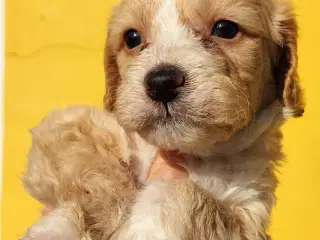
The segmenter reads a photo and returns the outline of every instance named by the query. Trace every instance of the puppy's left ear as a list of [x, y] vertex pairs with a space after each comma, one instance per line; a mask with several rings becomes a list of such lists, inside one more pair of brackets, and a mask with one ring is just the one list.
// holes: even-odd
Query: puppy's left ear
[[298, 61], [297, 50], [297, 40], [298, 30], [296, 20], [291, 8], [289, 4], [285, 4], [283, 5], [277, 5], [274, 13], [273, 24], [276, 28], [279, 37], [279, 41], [277, 61], [275, 65], [275, 77], [277, 84], [277, 90], [278, 96], [285, 107], [289, 108], [290, 112], [296, 117], [302, 116], [304, 112], [304, 103], [302, 97], [302, 93], [297, 72], [297, 66]]

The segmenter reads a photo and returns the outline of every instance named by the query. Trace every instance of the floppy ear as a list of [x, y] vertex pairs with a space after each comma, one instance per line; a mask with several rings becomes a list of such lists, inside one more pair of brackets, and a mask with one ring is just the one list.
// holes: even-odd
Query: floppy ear
[[286, 5], [278, 5], [277, 9], [274, 16], [274, 25], [277, 29], [277, 31], [280, 35], [280, 43], [278, 47], [278, 55], [277, 62], [275, 68], [275, 75], [277, 86], [277, 90], [278, 96], [282, 102], [284, 106], [290, 109], [295, 117], [302, 116], [304, 111], [304, 105], [302, 97], [301, 89], [298, 81], [297, 66], [298, 59], [297, 52], [297, 24], [294, 16], [292, 13], [291, 8]]
[[104, 61], [105, 83], [105, 93], [103, 101], [104, 103], [104, 109], [108, 111], [112, 111], [113, 110], [116, 97], [116, 92], [121, 80], [121, 79], [117, 62], [117, 44], [119, 40], [117, 37], [116, 28], [117, 24], [115, 21], [116, 17], [121, 6], [117, 4], [113, 7], [111, 16], [109, 20], [107, 37], [105, 45], [104, 54]]
[[116, 96], [116, 92], [117, 88], [120, 83], [120, 76], [118, 67], [117, 63], [116, 54], [112, 48], [111, 49], [111, 44], [109, 38], [107, 38], [104, 54], [104, 60], [105, 82], [105, 86], [106, 88], [104, 97], [103, 102], [104, 100], [104, 106], [105, 110], [110, 111], [114, 110], [113, 109]]

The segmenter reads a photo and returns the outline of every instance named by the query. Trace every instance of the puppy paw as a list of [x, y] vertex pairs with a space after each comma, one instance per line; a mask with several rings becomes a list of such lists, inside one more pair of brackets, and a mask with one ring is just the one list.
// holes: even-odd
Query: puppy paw
[[80, 240], [81, 238], [80, 234], [77, 231], [72, 223], [66, 217], [50, 215], [45, 217], [40, 218], [39, 222], [30, 227], [27, 231], [25, 236], [19, 240]]

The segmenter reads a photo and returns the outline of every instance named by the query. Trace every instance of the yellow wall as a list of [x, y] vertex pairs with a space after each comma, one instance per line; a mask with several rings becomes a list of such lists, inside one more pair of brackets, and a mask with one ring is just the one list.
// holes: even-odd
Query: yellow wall
[[[39, 215], [40, 205], [26, 195], [23, 190], [19, 180], [19, 176], [23, 170], [30, 139], [27, 130], [36, 124], [46, 112], [55, 107], [79, 103], [92, 104], [100, 106], [104, 89], [102, 59], [102, 53], [105, 35], [105, 23], [109, 14], [111, 5], [115, 0], [12, 0], [6, 1], [6, 61], [5, 84], [5, 131], [4, 164], [3, 208], [2, 223], [3, 231], [2, 236], [4, 240], [15, 240]], [[289, 159], [282, 170], [281, 178], [281, 185], [278, 190], [279, 202], [275, 210], [271, 230], [274, 240], [313, 240], [320, 239], [320, 208], [318, 204], [320, 200], [319, 192], [320, 178], [320, 152], [318, 148], [320, 129], [318, 125], [320, 121], [319, 108], [316, 103], [320, 101], [319, 91], [320, 85], [320, 73], [317, 61], [319, 57], [320, 28], [316, 23], [320, 6], [320, 2], [316, 0], [295, 1], [301, 29], [300, 34], [300, 73], [303, 85], [307, 91], [307, 99], [308, 107], [304, 118], [297, 120], [292, 120], [284, 127], [285, 137], [284, 148]]]

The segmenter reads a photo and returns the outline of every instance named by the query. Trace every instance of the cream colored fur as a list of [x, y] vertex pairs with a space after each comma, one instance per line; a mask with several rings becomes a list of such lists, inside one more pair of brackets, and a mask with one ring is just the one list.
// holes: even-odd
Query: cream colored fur
[[[31, 240], [58, 239], [83, 240], [87, 239], [186, 240], [265, 240], [271, 210], [275, 201], [274, 193], [277, 185], [275, 170], [282, 158], [280, 125], [288, 118], [299, 116], [304, 112], [297, 75], [297, 27], [289, 4], [266, 0], [123, 0], [115, 10], [110, 22], [105, 56], [106, 78], [105, 112], [86, 106], [73, 107], [52, 112], [32, 132], [33, 140], [24, 182], [27, 192], [42, 203], [55, 206], [56, 210], [30, 227], [23, 238]], [[162, 64], [178, 65], [183, 68], [186, 79], [186, 85], [181, 92], [178, 99], [167, 105], [172, 118], [167, 118], [165, 108], [147, 97], [143, 84], [146, 73]], [[190, 179], [163, 182], [146, 180], [151, 164], [160, 149], [169, 155], [174, 151], [179, 151], [184, 160], [180, 164], [187, 169]], [[235, 21], [242, 27], [238, 37], [229, 41], [210, 36], [210, 29], [215, 21], [226, 18]], [[128, 50], [124, 45], [122, 37], [125, 31], [133, 28], [139, 30], [143, 41], [137, 48]]]
[[[31, 131], [33, 135], [33, 145], [29, 154], [29, 166], [24, 181], [26, 187], [31, 195], [43, 203], [58, 207], [51, 215], [44, 217], [27, 231], [25, 239], [109, 239], [257, 239], [263, 239], [265, 227], [268, 223], [270, 210], [274, 199], [273, 192], [276, 183], [272, 171], [281, 155], [268, 155], [269, 151], [279, 152], [278, 141], [272, 139], [278, 137], [277, 129], [284, 119], [281, 106], [276, 102], [265, 110], [251, 126], [252, 132], [238, 134], [230, 141], [217, 147], [216, 151], [220, 152], [217, 156], [199, 160], [192, 156], [186, 156], [187, 162], [186, 167], [190, 175], [190, 182], [179, 181], [171, 182], [146, 182], [143, 188], [139, 187], [142, 182], [138, 182], [130, 168], [130, 157], [136, 157], [134, 148], [130, 149], [127, 136], [111, 115], [89, 107], [74, 107], [59, 111], [55, 111], [43, 120], [39, 126]], [[243, 145], [241, 135], [254, 140], [247, 148], [235, 152], [229, 151]], [[221, 153], [222, 149], [226, 150], [225, 154]]]

